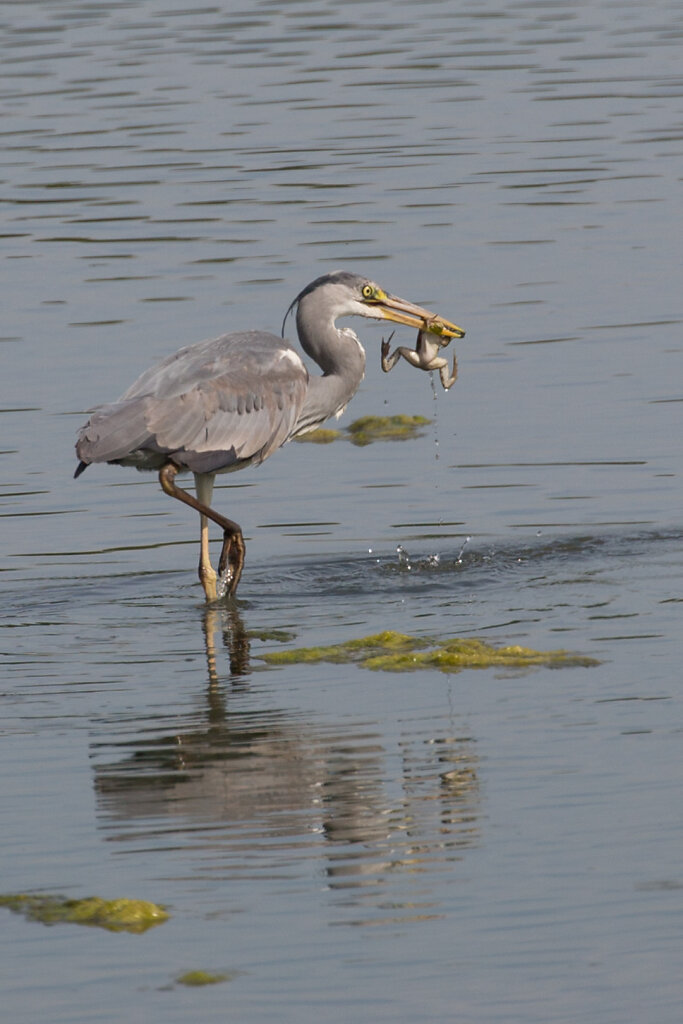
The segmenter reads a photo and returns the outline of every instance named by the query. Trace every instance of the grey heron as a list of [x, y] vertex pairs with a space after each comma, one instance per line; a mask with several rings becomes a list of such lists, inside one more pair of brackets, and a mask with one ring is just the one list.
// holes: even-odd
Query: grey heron
[[[284, 318], [296, 309], [297, 332], [302, 349], [321, 369], [322, 375], [310, 375], [297, 350], [282, 337], [259, 331], [235, 332], [185, 347], [144, 372], [117, 401], [97, 408], [80, 431], [76, 447], [79, 463], [74, 475], [78, 477], [92, 462], [105, 462], [158, 472], [163, 492], [187, 504], [200, 514], [200, 553], [199, 576], [208, 602], [217, 599], [219, 579], [224, 581], [227, 594], [235, 594], [245, 559], [245, 544], [240, 525], [211, 508], [215, 475], [259, 464], [290, 439], [319, 426], [330, 417], [342, 413], [364, 376], [365, 352], [353, 330], [335, 326], [339, 317], [357, 315], [434, 331], [444, 338], [463, 337], [464, 330], [419, 306], [388, 293], [370, 279], [343, 270], [318, 277], [295, 297]], [[208, 519], [223, 529], [223, 544], [216, 574], [209, 557]], [[176, 485], [176, 475], [187, 470], [194, 474], [196, 497]]]

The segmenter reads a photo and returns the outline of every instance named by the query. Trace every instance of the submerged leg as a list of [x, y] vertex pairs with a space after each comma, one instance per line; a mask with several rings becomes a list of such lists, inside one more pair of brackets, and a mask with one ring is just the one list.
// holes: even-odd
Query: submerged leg
[[208, 518], [216, 523], [223, 531], [224, 539], [219, 562], [218, 572], [220, 576], [230, 566], [230, 577], [228, 581], [227, 594], [234, 595], [241, 576], [245, 555], [245, 545], [240, 525], [221, 515], [211, 508], [209, 504], [212, 495], [214, 474], [194, 474], [198, 493], [197, 499], [175, 484], [175, 478], [179, 471], [179, 467], [169, 461], [159, 471], [160, 484], [165, 493], [185, 503], [200, 513], [201, 520], [199, 576], [208, 601], [215, 600], [217, 596], [217, 574], [210, 564], [208, 546]]

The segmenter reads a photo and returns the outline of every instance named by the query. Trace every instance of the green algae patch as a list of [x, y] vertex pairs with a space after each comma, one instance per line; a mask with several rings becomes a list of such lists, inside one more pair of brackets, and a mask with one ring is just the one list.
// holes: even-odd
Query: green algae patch
[[587, 667], [598, 664], [597, 660], [572, 654], [563, 650], [539, 651], [517, 645], [496, 648], [480, 640], [474, 639], [451, 640], [427, 651], [412, 651], [401, 653], [387, 653], [370, 657], [364, 660], [363, 667], [376, 671], [412, 671], [423, 668], [430, 668], [452, 673], [467, 669], [502, 667], [522, 669], [535, 666], [556, 667], [582, 666]]
[[307, 664], [326, 662], [342, 664], [355, 662], [362, 664], [373, 657], [391, 654], [397, 656], [417, 650], [420, 645], [427, 645], [429, 641], [424, 641], [393, 631], [387, 631], [333, 645], [294, 649], [267, 653], [259, 656], [267, 663], [272, 665]]
[[288, 642], [294, 639], [296, 634], [290, 631], [277, 629], [265, 629], [259, 630], [256, 629], [247, 631], [247, 637], [251, 640], [257, 640], [263, 642], [274, 642], [283, 643]]
[[353, 422], [347, 429], [353, 444], [360, 446], [364, 446], [376, 441], [395, 440], [404, 440], [419, 437], [422, 431], [431, 421], [422, 415], [411, 416], [401, 414], [387, 417], [371, 416], [362, 417]]
[[175, 983], [189, 987], [200, 987], [222, 983], [230, 980], [236, 975], [229, 973], [213, 973], [202, 970], [190, 970], [176, 977]]
[[564, 650], [538, 651], [518, 645], [495, 647], [477, 638], [456, 638], [443, 641], [427, 638], [418, 638], [391, 631], [387, 631], [333, 645], [272, 652], [260, 656], [269, 665], [308, 664], [324, 662], [340, 664], [356, 663], [362, 667], [374, 671], [404, 672], [427, 668], [452, 673], [468, 669], [499, 667], [521, 669], [538, 666], [553, 667], [590, 667], [600, 663], [595, 659], [573, 654]]
[[111, 931], [141, 933], [168, 920], [170, 916], [162, 907], [147, 901], [123, 898], [111, 900], [105, 900], [98, 897], [89, 897], [82, 899], [69, 899], [56, 895], [0, 895], [0, 906], [4, 906], [16, 913], [21, 913], [30, 920], [38, 921], [47, 925], [70, 923], [104, 928]]
[[424, 428], [431, 423], [430, 419], [420, 415], [410, 416], [402, 414], [384, 417], [378, 416], [368, 416], [357, 419], [343, 430], [324, 428], [313, 430], [296, 437], [295, 441], [322, 444], [328, 444], [338, 440], [350, 440], [355, 446], [365, 446], [377, 441], [397, 441], [406, 440], [421, 436]]
[[294, 439], [300, 442], [305, 442], [317, 444], [328, 444], [341, 439], [345, 439], [345, 434], [340, 430], [328, 428], [319, 428], [303, 434]]

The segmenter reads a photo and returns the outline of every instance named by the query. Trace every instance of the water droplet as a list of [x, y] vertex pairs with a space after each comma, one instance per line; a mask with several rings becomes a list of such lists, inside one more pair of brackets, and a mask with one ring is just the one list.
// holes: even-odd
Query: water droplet
[[464, 554], [465, 549], [471, 540], [471, 536], [467, 535], [462, 545], [456, 560], [456, 564], [461, 564], [462, 560], [463, 552]]
[[398, 555], [399, 565], [409, 570], [412, 568], [409, 555], [402, 545], [399, 544], [396, 549]]
[[216, 579], [216, 590], [218, 599], [223, 598], [226, 594], [233, 575], [233, 570], [231, 566], [227, 565], [222, 574]]

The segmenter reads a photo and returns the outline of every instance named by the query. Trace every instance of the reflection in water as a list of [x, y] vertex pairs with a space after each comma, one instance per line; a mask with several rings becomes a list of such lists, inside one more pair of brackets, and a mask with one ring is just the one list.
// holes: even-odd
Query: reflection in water
[[[455, 860], [478, 838], [478, 782], [472, 741], [468, 736], [401, 734], [393, 751], [379, 726], [371, 724], [336, 726], [300, 719], [294, 711], [257, 707], [249, 692], [249, 636], [236, 605], [206, 608], [203, 613], [208, 679], [204, 708], [191, 722], [186, 719], [174, 734], [145, 739], [143, 722], [137, 735], [119, 745], [120, 758], [97, 766], [95, 784], [111, 841], [131, 844], [142, 831], [164, 850], [190, 844], [198, 854], [202, 874], [238, 875], [275, 866], [283, 848], [295, 843], [302, 857], [323, 853], [329, 885], [338, 890], [372, 885], [374, 893], [382, 892], [390, 875], [434, 871], [438, 865]], [[220, 640], [229, 658], [230, 674], [227, 680], [220, 675]]]
[[[230, 672], [233, 677], [249, 675], [249, 639], [241, 616], [233, 603], [229, 602], [225, 608], [218, 609], [214, 606], [209, 606], [204, 610], [203, 625], [209, 681], [209, 700], [216, 692], [218, 687], [215, 636], [220, 628], [224, 646], [229, 656]], [[224, 712], [222, 701], [219, 708]]]
[[[167, 898], [179, 927], [131, 947], [7, 927], [5, 1019], [86, 1019], [83, 991], [97, 992], [98, 1024], [133, 1019], [187, 1021], [186, 999], [157, 992], [178, 966], [250, 970], [230, 991], [230, 1011], [202, 993], [201, 1021], [310, 1019], [440, 1022], [680, 1021], [680, 732], [674, 705], [680, 673], [683, 474], [681, 459], [681, 4], [559, 1], [393, 4], [355, 4], [345, 19], [337, 3], [173, 4], [165, 0], [26, 0], [2, 5], [3, 190], [3, 360], [0, 605], [3, 723], [3, 832], [7, 888], [76, 881], [113, 896], [112, 864], [131, 879], [129, 894]], [[543, 672], [517, 679], [370, 676], [351, 667], [249, 668], [249, 646], [239, 618], [220, 608], [203, 644], [188, 577], [176, 574], [178, 545], [197, 543], [186, 517], [163, 507], [153, 481], [105, 472], [84, 492], [70, 481], [69, 463], [84, 404], [104, 400], [171, 347], [245, 326], [240, 311], [257, 308], [256, 327], [278, 327], [293, 286], [341, 265], [405, 286], [419, 277], [425, 305], [452, 299], [466, 311], [471, 340], [462, 350], [462, 386], [438, 403], [439, 462], [433, 439], [335, 451], [333, 476], [323, 448], [293, 447], [261, 474], [225, 485], [225, 502], [251, 522], [264, 557], [250, 564], [247, 625], [276, 630], [300, 623], [306, 646], [387, 629], [473, 633], [600, 653], [604, 665], [592, 675]], [[427, 379], [397, 367], [385, 392], [377, 343], [354, 414], [435, 413]], [[182, 943], [198, 960], [161, 966], [161, 943]], [[416, 931], [395, 919], [445, 910], [447, 919]], [[99, 813], [95, 835], [86, 799], [94, 764]], [[385, 906], [393, 927], [348, 931], [329, 924], [383, 921]], [[477, 761], [465, 716], [494, 755]], [[481, 828], [480, 790], [486, 793], [486, 850], [472, 849]], [[396, 564], [398, 543], [409, 552], [410, 572]], [[243, 893], [250, 911], [229, 922]], [[194, 910], [204, 892], [213, 917]]]

